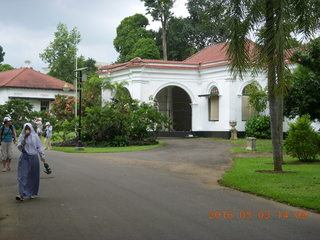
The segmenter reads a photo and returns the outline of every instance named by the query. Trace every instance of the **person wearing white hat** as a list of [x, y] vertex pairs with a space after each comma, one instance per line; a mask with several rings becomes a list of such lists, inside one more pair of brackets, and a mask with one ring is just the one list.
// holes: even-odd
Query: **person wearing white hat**
[[36, 132], [40, 139], [42, 135], [42, 129], [43, 127], [42, 122], [42, 118], [38, 117], [40, 118], [36, 118], [36, 121], [35, 119], [34, 123], [36, 127]]
[[52, 131], [53, 129], [50, 123], [51, 122], [46, 122], [45, 127], [46, 125], [45, 132], [45, 149], [51, 150], [51, 143]]
[[13, 144], [16, 143], [16, 132], [15, 128], [11, 123], [11, 118], [7, 116], [3, 118], [3, 126], [0, 127], [0, 140], [2, 159], [3, 167], [2, 171], [4, 172], [9, 171], [11, 170], [10, 166], [12, 158], [13, 152]]

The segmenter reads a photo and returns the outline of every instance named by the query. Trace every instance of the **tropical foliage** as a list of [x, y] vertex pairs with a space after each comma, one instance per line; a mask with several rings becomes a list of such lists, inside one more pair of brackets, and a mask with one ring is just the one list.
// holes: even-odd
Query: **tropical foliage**
[[74, 72], [77, 50], [77, 46], [81, 39], [80, 34], [76, 28], [74, 28], [69, 32], [67, 27], [65, 24], [59, 23], [57, 26], [57, 30], [54, 34], [55, 38], [43, 52], [39, 55], [42, 60], [47, 63], [50, 70], [48, 74], [54, 77], [65, 81], [71, 83], [73, 83], [75, 76]]
[[155, 21], [161, 21], [162, 43], [163, 59], [168, 61], [167, 48], [167, 36], [168, 22], [173, 15], [171, 11], [172, 7], [175, 2], [175, 0], [141, 0], [146, 8], [147, 12], [147, 14], [150, 14]]
[[[190, 36], [193, 34], [194, 30], [192, 25], [190, 19], [184, 18], [177, 18], [173, 17], [168, 21], [167, 37], [168, 59], [169, 60], [182, 61], [186, 59], [196, 52], [198, 50], [194, 46]], [[162, 49], [161, 40], [161, 28], [157, 35], [157, 43]]]
[[[266, 0], [262, 1], [258, 0], [241, 0], [237, 1], [229, 0], [224, 0], [223, 3], [226, 7], [226, 17], [230, 33], [228, 37], [229, 46], [228, 51], [232, 63], [231, 71], [236, 75], [243, 77], [245, 73], [252, 70], [252, 66], [256, 66], [266, 73], [268, 80], [268, 96], [271, 121], [271, 130], [273, 150], [274, 170], [278, 172], [282, 171], [283, 153], [282, 140], [283, 142], [283, 97], [286, 92], [285, 76], [285, 44], [288, 40], [291, 34], [297, 33], [305, 37], [310, 37], [313, 32], [318, 29], [320, 20], [319, 13], [320, 2], [316, 0], [302, 0], [298, 1], [292, 0]], [[252, 36], [257, 36], [262, 26], [264, 30], [258, 46], [258, 44], [255, 45], [247, 39]]]
[[51, 104], [51, 108], [50, 112], [54, 115], [55, 115], [58, 120], [60, 121], [71, 120], [73, 117], [74, 119], [75, 109], [75, 98], [71, 96], [61, 95], [57, 95], [56, 94], [55, 99]]
[[284, 143], [285, 148], [287, 153], [292, 156], [297, 158], [301, 161], [314, 161], [320, 152], [320, 134], [315, 131], [312, 127], [310, 117], [309, 115], [304, 115], [296, 119], [296, 123], [289, 123], [288, 135]]
[[89, 80], [83, 83], [83, 96], [82, 101], [83, 109], [84, 109], [96, 106], [101, 106], [101, 95], [102, 81], [104, 80], [98, 77], [91, 77]]
[[2, 61], [3, 63], [5, 52], [3, 50], [2, 46], [0, 46], [0, 66]]
[[165, 127], [169, 124], [169, 120], [167, 116], [163, 115], [157, 111], [156, 107], [150, 104], [140, 102], [131, 98], [126, 88], [121, 84], [112, 85], [113, 89], [114, 97], [102, 107], [98, 107], [98, 106], [87, 109], [83, 121], [83, 127], [84, 131], [83, 136], [83, 141], [90, 141], [95, 144], [103, 142], [115, 146], [122, 146], [131, 143], [137, 143], [141, 144], [146, 141], [155, 140], [154, 133], [155, 133]]
[[81, 56], [77, 58], [77, 68], [83, 68], [87, 67], [87, 69], [85, 71], [86, 75], [87, 73], [88, 79], [89, 79], [96, 76], [96, 73], [98, 69], [95, 64], [96, 64], [96, 60], [89, 58], [85, 59], [84, 56], [81, 55]]
[[216, 1], [208, 0], [189, 0], [187, 4], [187, 8], [190, 15], [187, 19], [188, 19], [192, 27], [192, 31], [189, 38], [196, 48], [200, 50], [208, 46], [221, 42], [225, 42], [227, 38], [229, 32], [229, 28], [227, 24], [229, 16], [225, 14], [228, 6], [224, 4], [224, 0], [214, 0]]
[[294, 118], [297, 116], [301, 116], [305, 114], [308, 114], [312, 120], [320, 120], [320, 68], [319, 70], [320, 62], [320, 38], [317, 38], [309, 43], [306, 47], [302, 48], [294, 53], [292, 59], [298, 66], [293, 73], [288, 75], [288, 93], [285, 97], [285, 115], [290, 118]]
[[19, 99], [11, 99], [1, 106], [0, 104], [0, 111], [2, 116], [10, 116], [12, 120], [13, 125], [18, 129], [22, 129], [24, 123], [33, 121], [32, 120], [32, 114], [31, 116], [33, 106], [32, 105], [32, 104], [25, 100]]
[[0, 66], [0, 72], [12, 70], [14, 69], [11, 65], [7, 64], [3, 64], [1, 65]]
[[146, 27], [150, 24], [147, 18], [141, 14], [136, 14], [129, 17], [124, 18], [119, 25], [116, 30], [117, 34], [115, 39], [113, 43], [116, 50], [119, 54], [118, 61], [116, 62], [121, 63], [127, 61], [127, 56], [132, 55], [132, 50], [136, 43], [141, 39], [153, 39], [153, 35], [152, 31], [147, 30]]
[[139, 57], [143, 59], [160, 59], [160, 52], [158, 47], [156, 44], [155, 40], [148, 38], [141, 38], [143, 39], [139, 39], [134, 45], [132, 49], [130, 54], [126, 56], [126, 61], [130, 61], [132, 59], [136, 57]]
[[246, 121], [245, 128], [246, 136], [249, 137], [253, 137], [261, 139], [270, 139], [271, 137], [270, 118], [269, 116], [263, 116], [257, 115]]
[[268, 96], [267, 91], [260, 88], [259, 84], [255, 81], [254, 82], [247, 86], [247, 92], [249, 96], [249, 103], [250, 105], [258, 115], [262, 113], [266, 110], [267, 106]]

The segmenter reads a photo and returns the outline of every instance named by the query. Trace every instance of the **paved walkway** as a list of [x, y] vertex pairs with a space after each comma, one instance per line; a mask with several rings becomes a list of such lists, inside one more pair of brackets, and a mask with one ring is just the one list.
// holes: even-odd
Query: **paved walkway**
[[233, 146], [228, 143], [216, 141], [195, 139], [167, 138], [164, 138], [166, 145], [165, 147], [156, 148], [145, 151], [104, 154], [99, 155], [110, 160], [115, 159], [118, 161], [130, 162], [139, 165], [148, 166], [154, 168], [162, 168], [174, 173], [183, 175], [206, 185], [206, 187], [217, 187], [218, 183], [217, 182], [225, 171], [231, 167], [233, 155], [227, 150]]

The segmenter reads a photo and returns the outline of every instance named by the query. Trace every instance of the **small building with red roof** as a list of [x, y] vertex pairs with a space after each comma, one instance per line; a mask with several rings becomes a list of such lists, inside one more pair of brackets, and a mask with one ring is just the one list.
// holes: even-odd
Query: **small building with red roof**
[[[230, 63], [227, 51], [228, 44], [221, 43], [206, 48], [183, 61], [171, 61], [155, 60], [135, 58], [128, 62], [101, 67], [98, 73], [102, 78], [107, 78], [114, 82], [127, 82], [127, 88], [132, 98], [147, 102], [153, 99], [157, 105], [160, 112], [170, 116], [173, 122], [172, 129], [168, 129], [167, 135], [174, 133], [175, 136], [181, 136], [194, 134], [198, 136], [229, 137], [231, 128], [230, 123], [237, 122], [236, 129], [244, 133], [246, 121], [252, 116], [253, 111], [249, 106], [247, 88], [253, 81], [257, 81], [261, 88], [265, 88], [267, 84], [267, 79], [265, 74], [254, 76], [249, 73], [243, 76], [243, 79], [233, 77], [230, 72]], [[112, 96], [111, 92], [107, 90], [103, 90], [102, 95], [103, 101], [109, 100]], [[254, 42], [249, 41], [250, 49], [254, 47]]]
[[0, 73], [0, 105], [4, 104], [8, 100], [16, 98], [27, 100], [33, 105], [35, 111], [46, 110], [50, 109], [50, 103], [55, 99], [55, 95], [59, 94], [62, 95], [70, 95], [74, 97], [75, 93], [73, 85], [66, 82], [42, 73], [34, 70], [30, 68], [22, 68], [1, 72]]

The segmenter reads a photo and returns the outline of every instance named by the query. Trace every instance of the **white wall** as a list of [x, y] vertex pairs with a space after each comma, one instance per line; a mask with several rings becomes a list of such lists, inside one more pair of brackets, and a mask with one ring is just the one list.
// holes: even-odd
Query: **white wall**
[[[209, 68], [200, 70], [157, 68], [151, 68], [139, 67], [113, 72], [108, 75], [112, 82], [118, 82], [125, 81], [128, 83], [127, 87], [132, 97], [141, 101], [148, 102], [150, 97], [155, 97], [160, 90], [168, 86], [177, 86], [185, 90], [188, 94], [191, 100], [192, 114], [192, 131], [230, 131], [229, 121], [236, 120], [238, 124], [236, 128], [240, 131], [244, 131], [245, 122], [241, 120], [241, 97], [242, 89], [253, 80], [253, 76], [245, 76], [244, 80], [236, 79], [232, 78], [226, 65], [213, 68]], [[216, 86], [219, 90], [220, 97], [219, 100], [219, 121], [209, 121], [208, 114], [208, 98], [197, 96], [203, 94], [209, 94], [212, 86]], [[110, 99], [110, 92], [102, 89], [103, 101]], [[257, 79], [262, 87], [266, 86], [266, 80], [263, 76]], [[99, 77], [105, 77], [107, 74]]]
[[33, 110], [38, 111], [40, 111], [40, 101], [42, 100], [51, 99], [55, 99], [55, 95], [59, 94], [62, 95], [66, 95], [75, 96], [75, 91], [63, 92], [65, 91], [59, 90], [50, 90], [36, 89], [14, 88], [0, 88], [0, 105], [5, 104], [5, 102], [9, 100], [11, 98], [21, 98], [30, 101], [30, 102], [33, 106]]
[[[127, 86], [132, 98], [137, 99], [141, 101], [148, 102], [150, 97], [154, 98], [159, 91], [168, 86], [177, 86], [185, 90], [188, 94], [191, 100], [192, 116], [192, 131], [230, 131], [229, 121], [237, 121], [236, 129], [239, 131], [245, 131], [245, 121], [242, 121], [241, 110], [242, 91], [245, 86], [249, 84], [254, 80], [258, 82], [263, 90], [267, 85], [267, 79], [265, 74], [261, 74], [257, 76], [245, 75], [242, 81], [240, 78], [234, 79], [230, 74], [228, 66], [217, 66], [219, 67], [209, 68], [198, 70], [167, 68], [136, 67], [105, 74], [101, 74], [100, 77], [106, 77], [110, 78], [112, 82], [120, 82], [125, 81], [129, 84]], [[208, 97], [200, 97], [197, 95], [208, 94], [213, 86], [217, 87], [220, 95], [219, 100], [219, 121], [209, 121], [208, 112]], [[104, 102], [111, 98], [111, 93], [107, 90], [102, 90], [102, 98]], [[288, 119], [284, 120], [284, 131], [288, 130]], [[320, 123], [313, 123], [316, 129], [320, 128]], [[267, 108], [266, 115], [269, 112]], [[292, 68], [295, 66], [288, 66]]]

